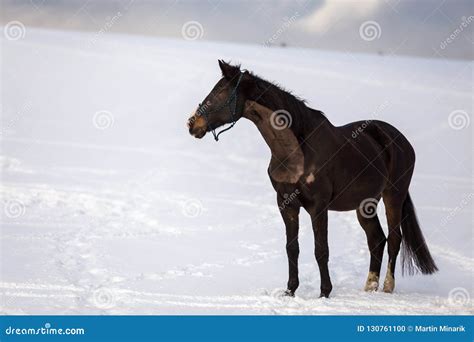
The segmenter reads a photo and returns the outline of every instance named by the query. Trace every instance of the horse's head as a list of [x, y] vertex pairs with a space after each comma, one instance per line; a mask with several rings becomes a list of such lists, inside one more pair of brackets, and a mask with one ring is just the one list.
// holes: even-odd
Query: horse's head
[[242, 117], [245, 100], [244, 89], [245, 85], [249, 80], [250, 75], [247, 71], [243, 72], [240, 70], [240, 66], [231, 65], [219, 59], [219, 65], [222, 72], [222, 78], [218, 81], [210, 92], [199, 105], [195, 112], [188, 120], [187, 124], [190, 134], [199, 139], [203, 137], [207, 132], [211, 131], [216, 139], [219, 133], [224, 132], [222, 131], [216, 134], [215, 130], [219, 127], [225, 124], [233, 124]]

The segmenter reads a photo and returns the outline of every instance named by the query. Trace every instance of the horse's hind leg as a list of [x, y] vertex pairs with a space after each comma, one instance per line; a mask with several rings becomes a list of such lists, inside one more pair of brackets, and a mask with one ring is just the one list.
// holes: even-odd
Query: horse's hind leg
[[387, 221], [389, 234], [388, 235], [388, 252], [389, 258], [386, 277], [384, 282], [383, 291], [389, 293], [393, 292], [395, 285], [395, 281], [394, 276], [397, 257], [399, 253], [402, 239], [401, 229], [402, 213], [402, 207], [405, 196], [398, 194], [384, 194], [383, 198], [386, 210]]
[[366, 233], [368, 246], [370, 251], [370, 263], [368, 277], [364, 289], [366, 291], [377, 291], [379, 284], [379, 278], [386, 238], [375, 211], [375, 216], [368, 215], [361, 209], [357, 209], [357, 217], [360, 224]]

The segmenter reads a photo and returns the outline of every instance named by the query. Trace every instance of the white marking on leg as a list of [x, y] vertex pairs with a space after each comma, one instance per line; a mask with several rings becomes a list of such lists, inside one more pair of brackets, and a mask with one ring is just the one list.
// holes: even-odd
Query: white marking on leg
[[364, 289], [366, 291], [376, 291], [378, 290], [379, 282], [379, 277], [376, 272], [374, 272], [370, 271], [368, 275], [366, 283]]
[[390, 262], [389, 260], [387, 271], [387, 273], [384, 282], [383, 291], [387, 293], [392, 293], [394, 289], [395, 283], [393, 272], [391, 271]]

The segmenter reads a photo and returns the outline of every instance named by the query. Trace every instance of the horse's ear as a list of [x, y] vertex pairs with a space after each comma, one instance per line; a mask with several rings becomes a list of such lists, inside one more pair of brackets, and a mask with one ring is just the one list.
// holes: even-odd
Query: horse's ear
[[245, 70], [244, 72], [243, 70], [243, 75], [241, 83], [243, 88], [247, 90], [252, 90], [255, 85], [255, 83], [252, 76], [249, 71]]
[[237, 76], [240, 72], [240, 65], [234, 66], [222, 60], [218, 60], [219, 64], [219, 66], [222, 72], [222, 76], [226, 78], [227, 79], [231, 80]]

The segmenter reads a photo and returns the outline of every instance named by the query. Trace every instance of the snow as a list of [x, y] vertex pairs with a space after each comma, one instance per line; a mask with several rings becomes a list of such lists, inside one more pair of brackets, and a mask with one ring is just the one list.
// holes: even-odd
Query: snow
[[[24, 39], [13, 41], [2, 38], [2, 114], [1, 149], [2, 181], [0, 190], [2, 203], [0, 295], [3, 314], [472, 314], [473, 278], [472, 199], [472, 126], [467, 122], [453, 130], [452, 112], [468, 121], [472, 112], [472, 62], [327, 52], [292, 48], [268, 48], [223, 43], [195, 42], [123, 35], [102, 35], [99, 40], [94, 34], [28, 29]], [[414, 145], [418, 157], [411, 192], [424, 234], [441, 271], [433, 276], [402, 277], [397, 271], [395, 294], [363, 292], [369, 260], [365, 237], [353, 212], [329, 212], [330, 271], [334, 288], [330, 299], [319, 299], [319, 275], [313, 253], [313, 239], [308, 215], [301, 213], [300, 287], [295, 298], [281, 296], [288, 279], [284, 228], [267, 173], [270, 152], [253, 124], [243, 119], [216, 144], [210, 135], [199, 141], [191, 137], [184, 126], [187, 118], [219, 78], [218, 58], [235, 61], [305, 98], [310, 106], [324, 111], [334, 124], [377, 117], [398, 127]], [[386, 231], [382, 207], [381, 218]]]

